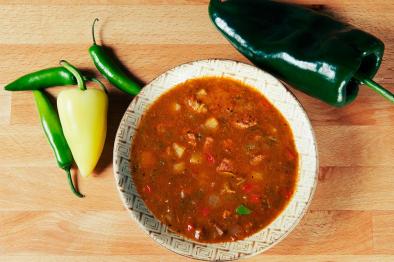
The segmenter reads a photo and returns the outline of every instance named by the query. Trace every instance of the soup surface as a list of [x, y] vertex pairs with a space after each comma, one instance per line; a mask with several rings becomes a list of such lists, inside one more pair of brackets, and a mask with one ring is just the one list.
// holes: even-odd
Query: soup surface
[[189, 80], [173, 88], [155, 101], [142, 118], [133, 141], [131, 163], [133, 180], [139, 193], [147, 206], [156, 217], [173, 231], [199, 242], [222, 242], [239, 240], [252, 235], [266, 226], [276, 218], [285, 207], [294, 192], [298, 170], [298, 155], [291, 130], [286, 120], [257, 90], [230, 78], [208, 77]]

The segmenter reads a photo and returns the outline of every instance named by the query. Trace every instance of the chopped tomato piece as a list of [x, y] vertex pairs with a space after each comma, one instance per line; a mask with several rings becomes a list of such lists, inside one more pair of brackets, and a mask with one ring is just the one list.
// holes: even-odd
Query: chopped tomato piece
[[256, 204], [260, 202], [260, 196], [256, 194], [253, 194], [249, 196], [249, 201], [252, 203]]
[[246, 193], [250, 193], [253, 189], [254, 187], [252, 183], [245, 183], [242, 188], [242, 190]]
[[151, 193], [152, 191], [150, 186], [149, 185], [145, 185], [143, 189], [143, 191], [147, 193]]
[[208, 153], [205, 153], [205, 157], [206, 157], [208, 163], [213, 164], [215, 163], [215, 159], [212, 154]]
[[217, 172], [225, 172], [234, 173], [234, 166], [232, 161], [226, 158], [224, 158], [221, 162], [216, 169]]

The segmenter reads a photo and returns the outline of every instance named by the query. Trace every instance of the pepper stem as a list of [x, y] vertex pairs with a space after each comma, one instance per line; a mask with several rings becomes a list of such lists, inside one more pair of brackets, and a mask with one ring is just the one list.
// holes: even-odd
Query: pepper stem
[[384, 97], [389, 101], [392, 103], [394, 103], [394, 94], [377, 83], [372, 80], [356, 74], [354, 77], [357, 80], [361, 83], [365, 85], [377, 93]]
[[104, 84], [99, 80], [98, 79], [93, 77], [89, 77], [89, 79], [88, 77], [89, 81], [94, 82], [98, 84], [99, 84], [100, 88], [107, 94], [108, 94], [108, 91]]
[[73, 183], [73, 182], [71, 174], [70, 169], [69, 169], [64, 170], [67, 172], [67, 177], [70, 187], [72, 191], [76, 196], [81, 198], [86, 197], [78, 191], [75, 187]]
[[82, 90], [86, 90], [86, 85], [82, 75], [81, 74], [78, 69], [66, 61], [61, 59], [60, 64], [61, 65], [65, 68], [70, 72], [72, 73], [75, 78], [76, 78], [78, 87]]
[[98, 17], [97, 19], [96, 17], [92, 25], [92, 32], [93, 44], [96, 45], [95, 32], [94, 33], [95, 23], [99, 21]]

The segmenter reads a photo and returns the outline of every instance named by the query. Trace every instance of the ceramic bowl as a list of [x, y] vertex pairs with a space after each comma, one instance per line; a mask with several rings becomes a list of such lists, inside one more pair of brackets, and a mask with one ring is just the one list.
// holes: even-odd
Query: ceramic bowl
[[[288, 235], [299, 222], [305, 213], [310, 203], [316, 186], [318, 162], [315, 138], [309, 119], [297, 99], [273, 76], [253, 66], [235, 61], [213, 59], [192, 62], [180, 65], [162, 74], [143, 88], [139, 95], [134, 98], [123, 116], [117, 132], [114, 146], [113, 159], [114, 175], [121, 198], [130, 215], [146, 234], [162, 246], [178, 254], [192, 258], [203, 260], [233, 260], [258, 254], [272, 247]], [[133, 182], [133, 175], [130, 170], [130, 150], [137, 126], [145, 110], [162, 94], [178, 84], [190, 79], [205, 76], [227, 76], [238, 80], [257, 89], [279, 110], [289, 123], [293, 133], [297, 150], [299, 154], [299, 172], [295, 193], [287, 206], [279, 216], [270, 224], [262, 230], [243, 240], [232, 242], [213, 244], [199, 243], [181, 236], [169, 230], [167, 226], [163, 224], [152, 215], [137, 192]]]

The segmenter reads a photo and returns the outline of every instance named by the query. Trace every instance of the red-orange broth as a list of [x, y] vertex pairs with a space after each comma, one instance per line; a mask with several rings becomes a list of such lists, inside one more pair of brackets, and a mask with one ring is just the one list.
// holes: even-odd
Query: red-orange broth
[[275, 219], [286, 206], [294, 192], [298, 170], [298, 155], [291, 130], [286, 120], [281, 114], [264, 96], [254, 89], [238, 81], [229, 78], [208, 77], [189, 80], [176, 86], [156, 100], [143, 116], [139, 125], [133, 142], [131, 164], [133, 180], [140, 195], [155, 217], [165, 224], [173, 231], [199, 242], [223, 242], [243, 239], [262, 229]]

